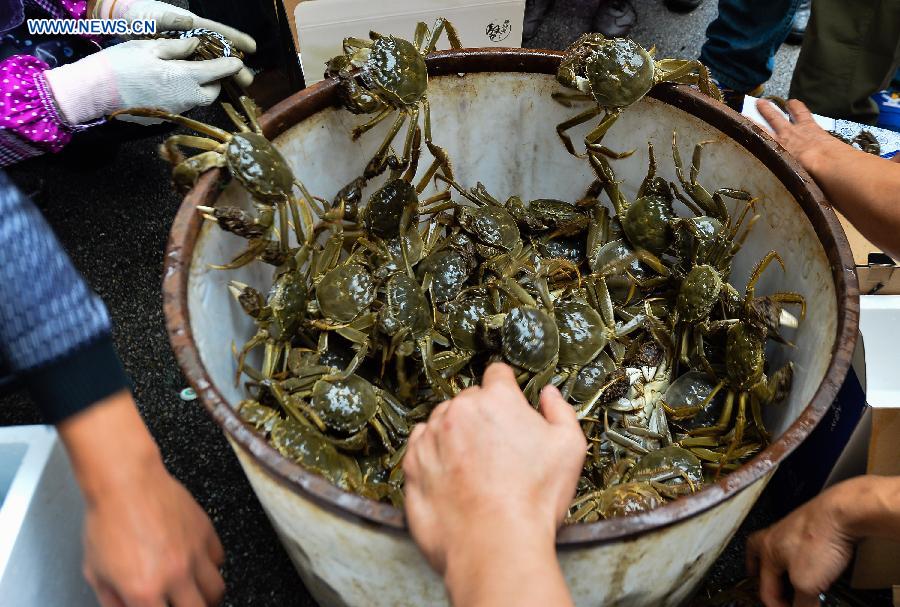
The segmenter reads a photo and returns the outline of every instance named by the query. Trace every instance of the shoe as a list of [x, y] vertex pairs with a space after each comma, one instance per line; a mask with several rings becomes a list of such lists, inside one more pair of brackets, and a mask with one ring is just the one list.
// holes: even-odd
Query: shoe
[[879, 110], [879, 118], [876, 126], [882, 128], [900, 132], [900, 92], [887, 90], [874, 94], [872, 98], [878, 106]]
[[600, 33], [607, 37], [626, 37], [637, 21], [637, 12], [629, 0], [601, 0], [592, 22], [592, 31]]
[[665, 0], [666, 8], [675, 13], [688, 13], [703, 4], [703, 0]]
[[786, 39], [787, 44], [798, 45], [802, 43], [810, 17], [811, 7], [811, 0], [803, 0], [793, 18], [791, 28]]
[[523, 40], [528, 40], [534, 36], [538, 28], [543, 21], [553, 4], [553, 0], [526, 0], [525, 14], [523, 24]]
[[743, 109], [744, 101], [745, 96], [760, 97], [764, 94], [764, 86], [760, 85], [747, 92], [740, 91], [727, 87], [721, 85], [714, 77], [712, 81], [719, 89], [722, 94], [723, 102], [732, 109], [740, 113]]

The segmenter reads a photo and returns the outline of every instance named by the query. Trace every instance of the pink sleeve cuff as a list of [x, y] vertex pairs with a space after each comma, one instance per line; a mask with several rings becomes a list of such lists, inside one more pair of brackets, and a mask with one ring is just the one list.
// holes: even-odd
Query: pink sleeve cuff
[[[12, 57], [0, 62], [0, 127], [5, 135], [0, 142], [0, 146], [8, 148], [10, 141], [21, 140], [25, 149], [34, 148], [38, 151], [58, 152], [70, 141], [74, 129], [63, 121], [57, 109], [43, 74], [50, 66], [35, 57], [21, 55]], [[1, 154], [5, 158], [9, 154]]]
[[86, 18], [87, 6], [87, 0], [60, 0], [60, 3], [65, 10], [70, 14], [71, 18], [78, 19]]

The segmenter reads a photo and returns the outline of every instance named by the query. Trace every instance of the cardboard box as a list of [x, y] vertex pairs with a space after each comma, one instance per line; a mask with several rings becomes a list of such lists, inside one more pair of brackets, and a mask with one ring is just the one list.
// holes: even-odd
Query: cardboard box
[[900, 272], [896, 263], [893, 259], [869, 241], [841, 214], [837, 213], [845, 232], [851, 247], [859, 283], [860, 293], [864, 295], [900, 295]]
[[[367, 38], [370, 31], [397, 35], [408, 39], [412, 37], [417, 23], [423, 21], [431, 26], [439, 16], [451, 21], [458, 31], [463, 47], [521, 47], [525, 0], [379, 0], [374, 2], [363, 0], [282, 0], [291, 26], [307, 86], [322, 80], [326, 61], [342, 52], [342, 40], [348, 36]], [[442, 37], [438, 44], [438, 49], [448, 48], [446, 38]]]
[[[866, 399], [871, 411], [871, 434], [868, 444], [867, 473], [881, 475], [900, 475], [900, 375], [897, 371], [896, 343], [900, 343], [900, 296], [887, 296], [877, 295], [861, 297], [860, 329], [866, 341], [867, 392]], [[900, 583], [900, 543], [872, 538], [864, 541], [858, 546], [852, 581], [855, 588], [887, 588]]]

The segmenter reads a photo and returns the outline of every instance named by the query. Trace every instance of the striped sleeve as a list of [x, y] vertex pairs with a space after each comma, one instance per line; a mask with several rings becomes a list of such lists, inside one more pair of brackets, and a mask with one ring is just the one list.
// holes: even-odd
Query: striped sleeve
[[5, 175], [0, 174], [0, 350], [8, 368], [22, 375], [49, 423], [55, 423], [129, 386], [129, 381], [115, 352], [111, 337], [111, 324], [104, 304], [89, 288], [72, 264], [37, 208], [15, 188]]

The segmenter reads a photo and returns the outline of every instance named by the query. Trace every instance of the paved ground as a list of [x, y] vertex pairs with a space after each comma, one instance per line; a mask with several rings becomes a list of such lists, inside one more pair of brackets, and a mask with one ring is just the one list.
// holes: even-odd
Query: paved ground
[[[181, 479], [211, 515], [229, 555], [224, 571], [228, 586], [226, 605], [312, 605], [222, 435], [196, 403], [183, 403], [176, 395], [186, 384], [169, 349], [161, 309], [160, 283], [163, 254], [169, 227], [180, 200], [170, 191], [168, 170], [155, 154], [161, 135], [146, 139], [117, 144], [101, 140], [72, 149], [59, 157], [38, 159], [10, 170], [11, 177], [38, 203], [88, 282], [105, 299], [114, 321], [116, 342], [127, 369], [134, 379], [136, 396], [149, 427], [160, 444], [170, 470]], [[709, 0], [692, 15], [669, 14], [658, 0], [639, 0], [640, 23], [634, 34], [643, 45], [656, 44], [664, 56], [696, 57], [707, 22], [714, 17], [716, 3]], [[531, 45], [562, 48], [577, 37], [589, 24], [593, 6], [580, 0], [559, 0]], [[771, 500], [766, 500], [754, 511], [711, 575], [719, 581], [735, 580], [741, 575], [743, 539], [747, 531], [771, 522]], [[40, 418], [25, 393], [15, 392], [0, 398], [0, 424], [40, 423]], [[780, 69], [773, 92], [784, 92], [796, 51], [786, 46], [780, 54]], [[195, 113], [200, 118], [223, 123], [221, 112], [209, 110]]]

